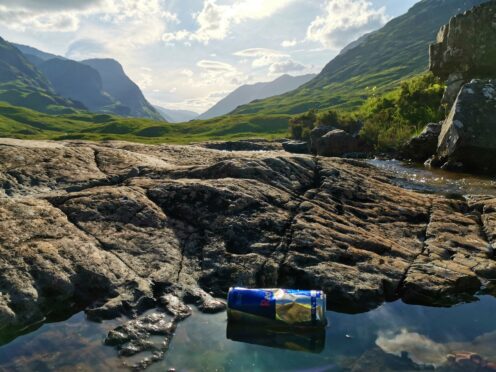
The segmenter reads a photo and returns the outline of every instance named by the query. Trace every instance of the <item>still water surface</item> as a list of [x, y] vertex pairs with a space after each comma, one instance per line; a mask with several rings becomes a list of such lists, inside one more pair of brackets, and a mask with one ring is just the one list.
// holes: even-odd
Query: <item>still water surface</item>
[[[386, 304], [367, 313], [353, 315], [328, 312], [329, 325], [326, 329], [321, 351], [319, 341], [317, 350], [312, 350], [305, 338], [299, 345], [296, 338], [282, 335], [271, 347], [257, 344], [261, 339], [249, 338], [243, 339], [243, 334], [234, 334], [238, 341], [231, 340], [226, 337], [227, 327], [226, 314], [208, 315], [197, 313], [180, 324], [165, 360], [150, 367], [150, 371], [166, 371], [172, 367], [179, 371], [300, 371], [305, 372], [361, 370], [371, 370], [372, 366], [379, 369], [405, 370], [446, 366], [449, 353], [475, 352], [488, 361], [496, 362], [496, 298], [484, 295], [478, 302], [460, 305], [447, 309], [406, 305], [400, 301]], [[60, 323], [46, 324], [32, 333], [19, 337], [10, 343], [0, 347], [0, 370], [10, 371], [89, 370], [112, 370], [124, 367], [115, 349], [103, 345], [103, 340], [108, 330], [116, 325], [117, 321], [105, 322], [100, 324], [86, 321], [83, 313], [79, 313], [68, 320]], [[305, 351], [294, 351], [288, 349], [302, 349]]]

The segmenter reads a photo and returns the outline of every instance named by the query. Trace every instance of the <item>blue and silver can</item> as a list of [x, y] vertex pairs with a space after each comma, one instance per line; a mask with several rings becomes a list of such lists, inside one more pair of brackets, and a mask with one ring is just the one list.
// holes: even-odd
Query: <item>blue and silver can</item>
[[228, 295], [228, 317], [230, 321], [260, 321], [264, 320], [280, 322], [284, 324], [299, 326], [324, 326], [327, 324], [326, 313], [326, 297], [324, 291], [312, 290], [265, 289], [230, 288]]

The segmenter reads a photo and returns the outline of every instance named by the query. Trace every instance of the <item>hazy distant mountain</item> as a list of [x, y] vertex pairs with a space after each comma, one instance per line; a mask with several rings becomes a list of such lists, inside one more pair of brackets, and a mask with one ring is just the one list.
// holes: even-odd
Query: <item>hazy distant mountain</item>
[[103, 90], [108, 93], [122, 104], [130, 109], [128, 116], [148, 118], [158, 120], [163, 120], [162, 116], [156, 110], [146, 99], [140, 89], [125, 73], [122, 66], [116, 61], [112, 59], [90, 59], [80, 62], [93, 68], [98, 71], [102, 79], [103, 86]]
[[154, 105], [155, 109], [159, 112], [166, 121], [170, 123], [178, 123], [187, 122], [197, 118], [199, 114], [195, 112], [186, 110], [176, 110], [168, 109]]
[[56, 58], [61, 59], [65, 59], [64, 57], [44, 52], [36, 48], [20, 44], [12, 43], [16, 48], [22, 52], [31, 63], [38, 65], [46, 61]]
[[105, 111], [117, 113], [123, 115], [129, 114], [129, 109], [121, 108], [121, 110], [115, 110], [115, 107], [108, 107], [116, 104], [115, 100], [105, 93], [100, 75], [96, 70], [87, 65], [74, 61], [55, 58], [41, 63], [38, 67], [50, 81], [57, 94], [82, 103], [91, 111], [101, 112]]
[[110, 59], [96, 59], [78, 62], [24, 45], [15, 44], [17, 49], [24, 55], [25, 60], [29, 60], [32, 65], [36, 65], [41, 72], [40, 75], [55, 92], [61, 96], [82, 103], [89, 111], [113, 113], [118, 115], [163, 120], [162, 116], [147, 102], [140, 89], [125, 73], [122, 67], [117, 61]]
[[247, 104], [255, 100], [263, 99], [275, 96], [289, 92], [299, 87], [314, 78], [317, 75], [310, 74], [295, 77], [288, 75], [284, 75], [271, 82], [267, 82], [250, 85], [244, 85], [240, 87], [227, 96], [206, 112], [198, 117], [198, 119], [208, 119], [227, 114], [234, 110], [241, 105]]
[[78, 104], [65, 99], [57, 95], [54, 91], [50, 83], [40, 70], [36, 67], [15, 47], [0, 37], [0, 101], [4, 101], [14, 105], [30, 108], [39, 111], [54, 113], [58, 113], [67, 108], [78, 108]]

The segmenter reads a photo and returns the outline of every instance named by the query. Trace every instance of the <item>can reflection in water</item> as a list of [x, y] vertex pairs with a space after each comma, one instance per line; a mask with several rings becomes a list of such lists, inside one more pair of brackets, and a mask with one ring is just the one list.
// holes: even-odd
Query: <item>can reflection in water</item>
[[229, 321], [227, 327], [227, 338], [233, 341], [295, 351], [314, 353], [321, 353], [325, 347], [325, 337], [326, 335], [324, 327], [316, 328], [318, 327], [309, 328], [295, 327], [280, 325], [248, 325], [238, 322]]
[[230, 288], [228, 296], [228, 317], [230, 321], [254, 322], [271, 321], [295, 326], [316, 327], [322, 327], [327, 324], [326, 315], [326, 296], [322, 291], [310, 290], [263, 289]]

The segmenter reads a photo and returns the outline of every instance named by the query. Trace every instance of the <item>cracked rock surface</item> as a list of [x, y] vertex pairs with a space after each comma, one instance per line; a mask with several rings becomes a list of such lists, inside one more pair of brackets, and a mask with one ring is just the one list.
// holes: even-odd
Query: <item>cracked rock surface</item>
[[[110, 334], [110, 343], [139, 352], [142, 345], [161, 357], [178, 322], [190, 315], [189, 304], [205, 312], [222, 311], [226, 305], [215, 298], [225, 296], [230, 286], [317, 288], [326, 290], [330, 308], [351, 312], [369, 310], [384, 302], [401, 298], [410, 303], [445, 306], [471, 299], [480, 289], [490, 289], [496, 278], [496, 197], [445, 198], [441, 196], [420, 194], [394, 185], [393, 176], [360, 161], [293, 155], [280, 151], [254, 152], [228, 152], [192, 146], [143, 145], [120, 142], [95, 143], [0, 140], [0, 329], [19, 329], [49, 316], [55, 304], [66, 307], [75, 302], [85, 309], [89, 319], [115, 318], [124, 314], [132, 319], [112, 334], [127, 340], [118, 344]], [[165, 337], [163, 348], [152, 346], [141, 338], [134, 340], [132, 335], [155, 333]], [[153, 307], [162, 311], [150, 318], [140, 314]]]

